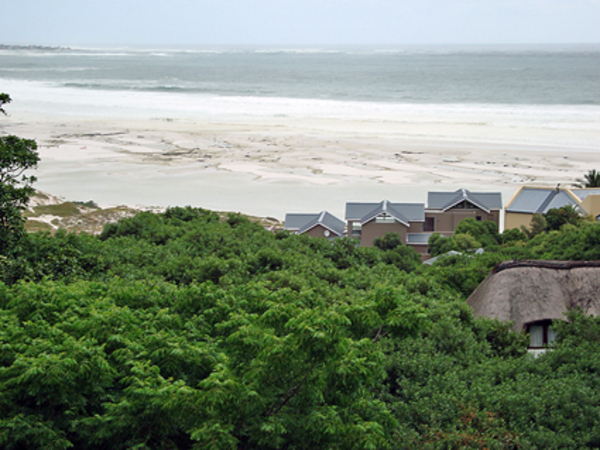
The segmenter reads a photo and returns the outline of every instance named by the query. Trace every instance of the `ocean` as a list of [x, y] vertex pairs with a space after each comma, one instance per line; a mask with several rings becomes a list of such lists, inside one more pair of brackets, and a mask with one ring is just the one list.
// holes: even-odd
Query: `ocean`
[[283, 48], [262, 47], [254, 48], [111, 49], [27, 47], [0, 46], [0, 87], [4, 89], [20, 84], [39, 89], [44, 88], [65, 92], [93, 93], [102, 92], [139, 93], [159, 95], [159, 99], [180, 99], [183, 93], [194, 103], [212, 97], [322, 100], [340, 102], [441, 105], [463, 104], [510, 105], [600, 105], [600, 46], [492, 46], [421, 47]]

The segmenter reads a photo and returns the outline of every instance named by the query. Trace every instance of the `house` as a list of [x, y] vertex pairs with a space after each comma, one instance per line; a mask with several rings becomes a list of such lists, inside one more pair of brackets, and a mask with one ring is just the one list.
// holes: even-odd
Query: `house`
[[514, 331], [526, 331], [530, 336], [529, 348], [533, 350], [541, 349], [553, 341], [555, 336], [551, 328], [552, 320], [565, 320], [565, 314], [569, 309], [578, 308], [589, 314], [596, 315], [600, 314], [600, 261], [505, 261], [497, 265], [488, 276], [467, 299], [467, 304], [473, 309], [474, 315], [488, 317], [504, 321], [512, 321]]
[[465, 218], [473, 218], [478, 221], [483, 221], [490, 220], [494, 222], [499, 226], [500, 222], [500, 213], [502, 209], [502, 200], [500, 192], [472, 192], [466, 189], [460, 189], [450, 192], [429, 192], [428, 195], [427, 207], [425, 211], [425, 221], [423, 227], [423, 232], [437, 232], [444, 236], [449, 236], [453, 234], [458, 224]]
[[537, 213], [546, 214], [550, 209], [559, 208], [566, 206], [572, 206], [583, 215], [590, 215], [598, 220], [600, 215], [600, 188], [594, 188], [587, 189], [579, 188], [560, 188], [558, 185], [556, 188], [544, 187], [522, 186], [517, 191], [512, 198], [507, 204], [505, 210], [505, 229], [527, 227], [530, 225], [533, 214]]
[[347, 222], [347, 236], [358, 238], [362, 246], [373, 246], [374, 240], [388, 233], [395, 233], [399, 234], [403, 243], [426, 248], [428, 236], [422, 240], [415, 234], [423, 234], [424, 212], [424, 203], [393, 203], [387, 200], [376, 203], [367, 203], [351, 202], [346, 204], [345, 218]]
[[596, 220], [600, 220], [600, 188], [577, 188], [571, 190], [580, 200], [580, 207], [584, 210], [586, 215], [592, 216]]
[[396, 203], [385, 200], [377, 203], [367, 202], [346, 202], [345, 223], [326, 211], [312, 214], [286, 214], [284, 228], [299, 234], [307, 233], [311, 236], [319, 236], [333, 238], [344, 235], [344, 225], [346, 225], [346, 235], [359, 240], [361, 246], [373, 246], [374, 240], [388, 233], [398, 233], [403, 244], [412, 247], [426, 260], [428, 253], [428, 240], [435, 231], [444, 236], [451, 236], [460, 221], [469, 217], [479, 220], [493, 220], [498, 226], [502, 207], [501, 193], [473, 192], [463, 189], [450, 192], [429, 192], [427, 209], [423, 203]]
[[312, 237], [324, 237], [330, 239], [338, 238], [343, 236], [345, 232], [345, 222], [326, 211], [318, 213], [290, 213], [286, 214], [284, 225], [284, 229], [291, 231], [297, 234], [306, 234]]

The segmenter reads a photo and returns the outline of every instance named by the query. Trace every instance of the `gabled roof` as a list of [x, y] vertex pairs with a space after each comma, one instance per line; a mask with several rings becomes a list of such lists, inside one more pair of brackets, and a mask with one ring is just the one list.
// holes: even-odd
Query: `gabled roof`
[[388, 214], [404, 225], [409, 226], [409, 222], [424, 222], [424, 204], [418, 203], [393, 203], [386, 200], [378, 203], [346, 203], [346, 220], [358, 220], [363, 224], [372, 220], [383, 213]]
[[352, 202], [346, 202], [345, 219], [348, 220], [359, 220], [363, 217], [371, 212], [380, 203], [374, 203]]
[[579, 208], [578, 200], [569, 189], [548, 188], [528, 187], [522, 187], [515, 195], [506, 208], [506, 212], [531, 214], [538, 213], [546, 214], [551, 209], [558, 208], [570, 205]]
[[306, 224], [314, 220], [319, 217], [319, 213], [287, 213], [285, 217], [284, 225], [284, 229], [293, 231], [297, 231]]
[[286, 230], [296, 231], [301, 234], [306, 232], [318, 225], [319, 225], [329, 230], [337, 236], [342, 236], [345, 230], [345, 222], [339, 219], [326, 211], [312, 214], [300, 213], [288, 213], [285, 218], [284, 227]]
[[502, 204], [501, 193], [497, 192], [472, 192], [465, 189], [460, 189], [453, 192], [428, 192], [428, 209], [439, 209], [443, 211], [447, 211], [465, 200], [478, 208], [488, 213], [492, 210], [498, 210], [502, 209]]
[[325, 228], [329, 230], [338, 236], [342, 236], [345, 230], [345, 222], [339, 219], [326, 211], [322, 211], [314, 220], [306, 224], [299, 229], [299, 233], [304, 233], [308, 231], [318, 225], [320, 225]]
[[395, 208], [386, 199], [379, 204], [371, 211], [361, 218], [361, 224], [367, 223], [371, 221], [377, 217], [383, 214], [387, 214], [393, 217], [397, 221], [403, 224], [408, 227], [409, 225], [409, 219], [402, 214], [399, 210]]

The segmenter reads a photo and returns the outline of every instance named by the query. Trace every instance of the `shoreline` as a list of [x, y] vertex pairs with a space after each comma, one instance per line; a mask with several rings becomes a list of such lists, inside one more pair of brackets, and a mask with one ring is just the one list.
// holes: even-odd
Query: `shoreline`
[[318, 117], [216, 115], [212, 119], [181, 117], [144, 118], [79, 117], [60, 113], [60, 104], [51, 115], [11, 106], [10, 115], [0, 123], [0, 133], [36, 139], [41, 160], [36, 173], [36, 188], [72, 200], [95, 200], [99, 205], [194, 206], [210, 209], [240, 211], [248, 214], [283, 218], [286, 212], [317, 212], [325, 209], [342, 218], [347, 201], [379, 201], [426, 202], [426, 191], [465, 188], [473, 190], [501, 191], [505, 204], [521, 184], [550, 185], [573, 183], [597, 163], [600, 150], [600, 113], [595, 109], [582, 121], [553, 126], [551, 118], [524, 123], [522, 117], [489, 116], [475, 122], [468, 112], [459, 117], [391, 116], [384, 120], [340, 116]]

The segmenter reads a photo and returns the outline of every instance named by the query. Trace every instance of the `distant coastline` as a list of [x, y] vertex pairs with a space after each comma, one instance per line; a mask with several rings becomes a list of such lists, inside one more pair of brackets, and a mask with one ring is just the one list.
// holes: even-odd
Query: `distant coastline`
[[0, 44], [0, 50], [27, 50], [50, 51], [62, 51], [60, 50], [69, 51], [73, 50], [69, 47], [57, 46], [32, 45], [16, 45]]

